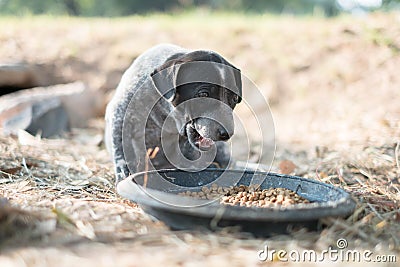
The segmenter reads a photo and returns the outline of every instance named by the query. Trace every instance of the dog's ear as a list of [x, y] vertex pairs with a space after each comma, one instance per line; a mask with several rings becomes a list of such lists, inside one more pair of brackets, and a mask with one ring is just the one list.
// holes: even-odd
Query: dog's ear
[[241, 74], [241, 70], [237, 68], [232, 65], [231, 66], [234, 73], [235, 81], [235, 82], [238, 92], [237, 91], [238, 101], [237, 103], [240, 103], [242, 100], [242, 83]]
[[152, 81], [159, 93], [163, 96], [169, 101], [173, 101], [175, 97], [176, 93], [176, 82], [177, 76], [180, 66], [183, 62], [182, 58], [187, 54], [184, 53], [177, 53], [167, 59], [165, 63], [155, 69], [151, 74]]
[[176, 85], [175, 83], [177, 70], [176, 72], [176, 64], [175, 60], [170, 60], [161, 66], [155, 69], [151, 74], [151, 78], [155, 87], [161, 95], [167, 99], [168, 101], [172, 101], [175, 97], [176, 91]]

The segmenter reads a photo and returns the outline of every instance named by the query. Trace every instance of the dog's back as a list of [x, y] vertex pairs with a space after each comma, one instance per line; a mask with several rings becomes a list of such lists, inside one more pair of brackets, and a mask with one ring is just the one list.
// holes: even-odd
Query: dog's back
[[131, 66], [124, 73], [112, 99], [107, 106], [106, 113], [106, 119], [107, 123], [112, 123], [112, 117], [116, 115], [122, 115], [125, 113], [119, 114], [114, 114], [114, 112], [118, 107], [118, 105], [126, 107], [129, 103], [121, 103], [121, 100], [129, 101], [132, 98], [127, 95], [133, 95], [141, 86], [154, 70], [158, 66], [162, 65], [168, 58], [175, 54], [189, 51], [173, 44], [160, 44], [149, 49], [135, 59]]
[[135, 94], [139, 97], [147, 92], [138, 92], [138, 90], [155, 90], [151, 84], [148, 86], [142, 86], [150, 76], [156, 67], [160, 66], [170, 57], [178, 53], [186, 53], [188, 50], [175, 45], [167, 44], [160, 44], [149, 49], [135, 59], [131, 66], [124, 73], [113, 97], [107, 106], [106, 111], [105, 144], [107, 149], [116, 165], [117, 170], [119, 165], [126, 166], [123, 157], [122, 139], [123, 123], [124, 117], [129, 104]]

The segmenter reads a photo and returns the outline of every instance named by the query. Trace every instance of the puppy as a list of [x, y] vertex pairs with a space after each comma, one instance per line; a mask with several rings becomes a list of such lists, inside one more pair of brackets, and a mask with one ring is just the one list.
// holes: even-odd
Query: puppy
[[150, 168], [155, 169], [175, 168], [184, 169], [211, 167], [216, 167], [226, 168], [230, 160], [230, 155], [227, 145], [224, 141], [230, 139], [234, 133], [233, 110], [237, 104], [241, 102], [242, 92], [242, 83], [240, 71], [221, 56], [213, 51], [206, 51], [200, 50], [192, 51], [173, 45], [163, 44], [154, 47], [140, 55], [123, 75], [113, 98], [107, 106], [106, 115], [105, 141], [114, 163], [117, 183], [131, 174], [142, 171], [148, 168], [146, 153], [149, 148], [154, 149], [158, 147], [158, 152], [151, 160]]

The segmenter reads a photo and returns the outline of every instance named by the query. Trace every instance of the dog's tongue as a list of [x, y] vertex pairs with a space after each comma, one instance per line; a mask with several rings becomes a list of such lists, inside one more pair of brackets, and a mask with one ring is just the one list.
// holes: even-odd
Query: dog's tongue
[[200, 148], [210, 148], [214, 143], [214, 141], [212, 139], [201, 136], [200, 136], [197, 141], [198, 144]]

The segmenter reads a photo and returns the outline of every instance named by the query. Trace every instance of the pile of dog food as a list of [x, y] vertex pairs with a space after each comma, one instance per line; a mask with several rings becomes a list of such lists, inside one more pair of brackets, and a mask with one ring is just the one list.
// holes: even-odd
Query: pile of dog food
[[221, 187], [213, 183], [211, 187], [202, 187], [202, 190], [198, 192], [188, 191], [179, 193], [178, 195], [195, 197], [201, 199], [208, 199], [210, 200], [220, 198], [221, 204], [251, 207], [274, 207], [279, 206], [286, 207], [295, 204], [306, 203], [310, 203], [308, 199], [303, 198], [293, 191], [285, 188], [276, 188], [260, 189], [258, 185], [247, 186], [243, 185], [227, 187]]

